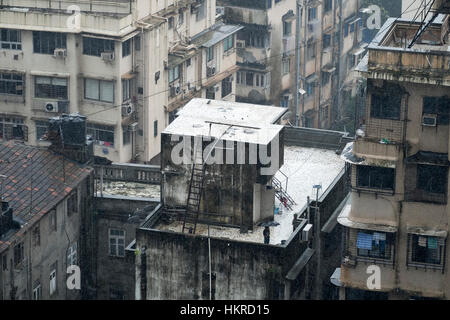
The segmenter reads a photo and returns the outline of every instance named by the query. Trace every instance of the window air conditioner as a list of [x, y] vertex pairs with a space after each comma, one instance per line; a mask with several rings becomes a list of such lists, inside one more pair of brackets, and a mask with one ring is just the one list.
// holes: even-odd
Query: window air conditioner
[[114, 59], [114, 52], [102, 52], [101, 54], [101, 58], [105, 61], [113, 61]]
[[65, 58], [67, 55], [67, 50], [62, 48], [58, 48], [54, 50], [54, 57], [57, 58]]
[[435, 127], [437, 124], [437, 116], [435, 115], [423, 115], [422, 120], [422, 125], [425, 126], [431, 126]]

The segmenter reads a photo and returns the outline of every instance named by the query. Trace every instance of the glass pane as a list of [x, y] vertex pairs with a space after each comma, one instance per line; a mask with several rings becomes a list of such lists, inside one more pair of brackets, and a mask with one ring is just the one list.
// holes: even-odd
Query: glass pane
[[101, 101], [112, 102], [114, 101], [114, 87], [113, 82], [109, 81], [101, 81], [100, 84], [100, 99]]
[[90, 99], [99, 100], [99, 80], [91, 79], [85, 79], [85, 97], [86, 99]]

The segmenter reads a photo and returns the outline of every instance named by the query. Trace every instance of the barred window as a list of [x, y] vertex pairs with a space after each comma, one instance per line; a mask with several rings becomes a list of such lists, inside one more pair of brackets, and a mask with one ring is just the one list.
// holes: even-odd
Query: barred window
[[11, 140], [15, 139], [18, 140], [28, 141], [28, 127], [24, 123], [24, 118], [6, 117], [0, 117], [0, 139]]
[[381, 167], [369, 166], [357, 165], [357, 186], [360, 187], [370, 188], [377, 189], [394, 190], [395, 172], [394, 168], [387, 168]]
[[11, 73], [0, 73], [0, 94], [16, 95], [21, 96], [22, 96], [24, 91], [24, 76], [23, 74]]
[[361, 257], [366, 257], [384, 259], [388, 260], [391, 259], [392, 253], [393, 238], [393, 234], [389, 233], [382, 232], [378, 232], [367, 230], [358, 230], [357, 235], [356, 248], [357, 246], [357, 255]]
[[417, 167], [417, 188], [431, 193], [436, 193], [445, 194], [447, 189], [447, 183], [448, 167], [444, 166], [429, 165], [425, 165], [419, 164]]
[[115, 45], [114, 40], [102, 39], [95, 38], [83, 37], [83, 54], [86, 55], [96, 56], [100, 57], [102, 52], [114, 52], [115, 48]]
[[423, 97], [423, 114], [437, 114], [437, 123], [443, 125], [449, 125], [449, 113], [450, 99], [446, 97]]
[[443, 264], [443, 256], [445, 248], [445, 238], [439, 237], [430, 236], [414, 234], [409, 234], [409, 238], [411, 249], [411, 254], [409, 258], [409, 263], [418, 263], [439, 265]]
[[103, 125], [91, 124], [87, 123], [87, 132], [93, 139], [96, 144], [107, 146], [114, 146], [114, 127], [112, 126]]
[[22, 50], [21, 38], [21, 34], [20, 30], [8, 29], [0, 29], [0, 48], [3, 49], [18, 50]]
[[68, 96], [68, 82], [67, 78], [45, 77], [39, 76], [35, 76], [35, 97], [40, 98], [45, 98], [56, 99], [67, 100]]
[[36, 139], [37, 141], [42, 140], [47, 133], [48, 131], [48, 123], [45, 121], [35, 121], [36, 129]]
[[400, 111], [402, 96], [400, 95], [396, 95], [391, 93], [389, 94], [372, 94], [371, 98], [370, 113], [371, 117], [384, 119], [388, 119], [399, 120], [400, 118]]
[[34, 53], [47, 54], [54, 54], [55, 49], [61, 48], [66, 50], [66, 34], [64, 33], [49, 32], [39, 31], [33, 31], [33, 47]]

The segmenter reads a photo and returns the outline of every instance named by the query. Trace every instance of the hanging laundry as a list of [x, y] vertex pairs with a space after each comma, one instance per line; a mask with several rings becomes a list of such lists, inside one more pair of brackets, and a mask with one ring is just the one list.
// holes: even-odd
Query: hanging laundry
[[422, 236], [419, 236], [418, 239], [418, 245], [422, 247], [427, 247], [427, 238]]
[[431, 249], [437, 249], [437, 238], [435, 237], [428, 237], [428, 248]]
[[358, 232], [357, 239], [357, 248], [362, 249], [372, 250], [372, 242], [373, 238], [372, 234], [362, 233], [364, 232]]

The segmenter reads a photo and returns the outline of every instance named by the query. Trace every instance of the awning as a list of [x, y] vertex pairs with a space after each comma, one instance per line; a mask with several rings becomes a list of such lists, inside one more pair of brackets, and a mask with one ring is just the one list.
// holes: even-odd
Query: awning
[[438, 237], [446, 238], [448, 233], [446, 230], [438, 229], [430, 229], [425, 227], [413, 226], [407, 225], [407, 232], [413, 234]]
[[324, 65], [322, 68], [322, 71], [329, 73], [331, 73], [335, 71], [336, 69], [337, 68], [333, 66], [330, 64], [326, 64], [328, 65]]
[[136, 78], [137, 73], [132, 72], [128, 72], [124, 74], [121, 77], [121, 79], [125, 80], [129, 80], [134, 78], [135, 76]]
[[286, 14], [282, 16], [282, 20], [285, 21], [291, 21], [295, 20], [296, 16], [293, 12], [293, 10], [289, 10]]
[[346, 227], [356, 229], [362, 229], [376, 231], [393, 233], [398, 231], [398, 226], [388, 225], [384, 224], [380, 224], [366, 223], [354, 221], [350, 219], [349, 214], [351, 210], [351, 204], [349, 201], [344, 207], [342, 211], [339, 215], [337, 219], [338, 223]]
[[450, 163], [448, 159], [448, 154], [446, 153], [438, 153], [426, 151], [418, 151], [417, 153], [411, 156], [407, 157], [406, 162], [407, 163], [427, 164], [431, 164], [444, 166], [448, 166]]
[[350, 52], [354, 55], [357, 56], [363, 53], [366, 50], [363, 48], [359, 47], [354, 49]]
[[330, 280], [333, 285], [340, 287], [342, 286], [342, 283], [340, 281], [341, 268], [336, 268], [332, 275], [331, 274]]
[[370, 157], [360, 157], [353, 153], [353, 142], [349, 142], [344, 148], [341, 154], [340, 158], [346, 162], [357, 165], [376, 166], [381, 167], [392, 168], [396, 168], [396, 160], [389, 160]]
[[230, 25], [220, 24], [211, 30], [208, 30], [199, 34], [199, 35], [192, 39], [193, 44], [208, 48], [218, 43], [226, 38], [231, 35], [244, 28], [238, 25]]

